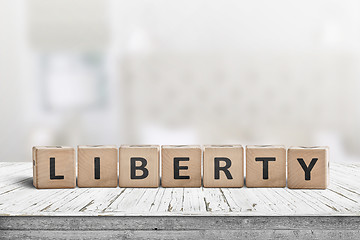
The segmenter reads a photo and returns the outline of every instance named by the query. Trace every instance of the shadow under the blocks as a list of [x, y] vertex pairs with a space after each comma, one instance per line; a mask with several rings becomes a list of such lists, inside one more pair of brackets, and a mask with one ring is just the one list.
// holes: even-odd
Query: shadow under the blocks
[[19, 178], [15, 180], [18, 183], [20, 183], [18, 184], [23, 186], [21, 187], [30, 188], [35, 188], [33, 184], [33, 179], [32, 177], [28, 177], [26, 178]]

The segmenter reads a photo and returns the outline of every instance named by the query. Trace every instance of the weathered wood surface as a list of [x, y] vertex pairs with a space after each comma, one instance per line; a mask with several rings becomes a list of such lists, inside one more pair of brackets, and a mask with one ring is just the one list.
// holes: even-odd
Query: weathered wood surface
[[125, 239], [129, 238], [142, 239], [263, 239], [272, 239], [276, 238], [295, 239], [358, 239], [359, 234], [360, 218], [358, 217], [341, 216], [323, 217], [319, 216], [309, 217], [299, 217], [274, 216], [270, 217], [262, 216], [255, 217], [247, 216], [152, 216], [139, 217], [137, 216], [95, 217], [90, 216], [80, 217], [51, 217], [47, 216], [35, 217], [0, 217], [0, 238], [35, 239], [51, 239], [55, 238], [82, 239]]
[[107, 230], [103, 231], [55, 231], [51, 230], [45, 231], [5, 231], [1, 233], [3, 239], [66, 239], [187, 239], [259, 239], [263, 240], [272, 239], [282, 239], [321, 240], [358, 239], [360, 230], [351, 230], [347, 231], [335, 230], [306, 230], [302, 231], [296, 230], [276, 230], [266, 231], [258, 229], [260, 230], [229, 230], [223, 231], [215, 230], [193, 231], [182, 230], [181, 232], [177, 231], [112, 231]]
[[101, 188], [49, 189], [36, 190], [32, 184], [32, 168], [31, 163], [0, 163], [0, 215], [5, 216], [214, 216], [334, 216], [360, 216], [360, 163], [332, 163], [330, 169], [330, 184], [327, 190], [296, 190], [284, 188], [216, 188]]
[[292, 239], [360, 239], [360, 164], [331, 164], [330, 173], [330, 187], [326, 190], [293, 190], [285, 188], [272, 189], [258, 188], [249, 189], [245, 187], [240, 189], [214, 188], [153, 188], [149, 189], [121, 188], [97, 188], [51, 189], [37, 190], [32, 185], [32, 163], [0, 163], [0, 239], [107, 239], [257, 239], [275, 239], [279, 238]]

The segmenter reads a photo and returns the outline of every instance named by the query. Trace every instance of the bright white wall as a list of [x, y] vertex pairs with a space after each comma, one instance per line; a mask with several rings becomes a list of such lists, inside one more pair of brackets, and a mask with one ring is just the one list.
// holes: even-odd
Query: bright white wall
[[[342, 1], [267, 1], [263, 0], [247, 1], [165, 1], [136, 0], [132, 1], [68, 0], [1, 0], [0, 8], [0, 161], [30, 161], [30, 150], [33, 145], [119, 144], [124, 143], [219, 143], [238, 142], [244, 144], [280, 143], [287, 145], [327, 144], [331, 146], [332, 159], [339, 160], [355, 159], [360, 152], [360, 112], [359, 103], [360, 35], [360, 3], [354, 0]], [[88, 106], [79, 104], [74, 108], [49, 108], [49, 99], [44, 97], [44, 85], [55, 81], [53, 92], [58, 104], [93, 102], [92, 95], [103, 96], [99, 104]], [[55, 71], [45, 75], [50, 63], [61, 59], [69, 66], [57, 75]], [[98, 85], [92, 80], [97, 78], [99, 67], [103, 73]], [[98, 63], [91, 66], [91, 59], [81, 60], [91, 55]], [[62, 95], [71, 94], [71, 98]]]

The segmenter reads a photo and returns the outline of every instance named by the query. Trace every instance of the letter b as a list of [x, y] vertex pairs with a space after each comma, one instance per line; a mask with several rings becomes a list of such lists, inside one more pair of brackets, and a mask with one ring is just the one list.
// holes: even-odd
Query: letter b
[[[131, 163], [131, 175], [130, 173], [131, 179], [144, 179], [148, 176], [149, 172], [147, 168], [145, 168], [147, 164], [147, 160], [145, 158], [137, 157], [133, 157], [130, 159]], [[136, 170], [138, 170], [142, 171], [142, 174], [140, 175], [136, 175]], [[136, 162], [141, 162], [141, 164], [140, 166], [136, 166]]]

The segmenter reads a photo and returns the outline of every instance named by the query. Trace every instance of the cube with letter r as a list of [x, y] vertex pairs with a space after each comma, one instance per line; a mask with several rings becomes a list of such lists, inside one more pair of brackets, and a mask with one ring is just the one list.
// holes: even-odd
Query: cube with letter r
[[244, 183], [243, 158], [243, 147], [240, 145], [204, 145], [203, 160], [203, 183], [204, 187], [243, 187]]

